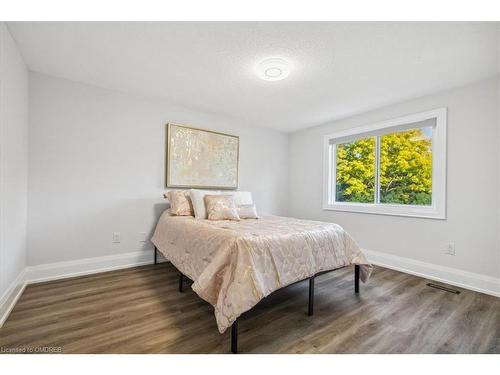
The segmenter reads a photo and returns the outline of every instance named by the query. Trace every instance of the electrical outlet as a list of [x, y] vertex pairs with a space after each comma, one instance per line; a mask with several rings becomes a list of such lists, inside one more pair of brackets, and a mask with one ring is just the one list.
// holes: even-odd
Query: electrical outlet
[[146, 242], [147, 240], [147, 233], [145, 232], [140, 232], [139, 235], [139, 242]]
[[112, 238], [112, 242], [115, 243], [120, 243], [121, 241], [121, 236], [120, 232], [113, 232]]
[[454, 243], [450, 243], [446, 246], [445, 253], [445, 254], [455, 256], [455, 245]]

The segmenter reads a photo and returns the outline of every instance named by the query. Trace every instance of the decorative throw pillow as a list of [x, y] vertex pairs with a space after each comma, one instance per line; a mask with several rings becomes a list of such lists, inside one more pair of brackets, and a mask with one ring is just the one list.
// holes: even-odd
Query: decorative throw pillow
[[259, 217], [257, 213], [255, 204], [245, 204], [243, 205], [238, 205], [237, 208], [237, 212], [240, 219], [258, 219]]
[[204, 199], [205, 201], [206, 209], [209, 220], [234, 220], [239, 221], [240, 219], [237, 212], [236, 206], [234, 202], [234, 198], [230, 195], [205, 195]]
[[233, 191], [235, 192], [226, 193], [233, 196], [236, 206], [253, 204], [253, 202], [252, 195], [250, 191]]
[[163, 195], [170, 201], [170, 211], [171, 215], [182, 216], [193, 216], [193, 209], [190, 196], [189, 191], [179, 190], [171, 190]]
[[193, 205], [194, 215], [196, 219], [207, 219], [207, 214], [204, 197], [207, 195], [216, 195], [221, 194], [220, 192], [207, 190], [191, 189], [190, 194], [191, 200]]

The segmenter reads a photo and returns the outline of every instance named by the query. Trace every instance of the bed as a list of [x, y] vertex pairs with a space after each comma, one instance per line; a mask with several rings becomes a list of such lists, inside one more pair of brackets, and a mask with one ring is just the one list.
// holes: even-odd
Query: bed
[[309, 315], [313, 315], [314, 289], [314, 278], [320, 274], [353, 265], [355, 269], [355, 293], [359, 292], [359, 280], [366, 282], [370, 275], [372, 267], [350, 235], [338, 224], [275, 216], [265, 216], [258, 219], [249, 219], [238, 221], [216, 221], [197, 219], [191, 216], [171, 216], [167, 209], [161, 216], [156, 227], [152, 240], [155, 247], [155, 264], [158, 251], [179, 270], [179, 292], [183, 287], [183, 280], [185, 276], [193, 281], [192, 288], [199, 296], [213, 306], [218, 328], [221, 334], [231, 326], [231, 352], [237, 353], [238, 318], [274, 291], [303, 280], [309, 279]]

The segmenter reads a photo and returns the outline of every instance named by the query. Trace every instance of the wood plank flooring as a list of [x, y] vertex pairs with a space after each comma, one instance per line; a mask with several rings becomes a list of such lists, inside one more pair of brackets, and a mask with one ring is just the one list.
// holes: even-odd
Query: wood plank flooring
[[[346, 268], [316, 278], [315, 316], [307, 317], [308, 285], [306, 281], [281, 290], [268, 297], [242, 319], [239, 325], [239, 349], [241, 353], [500, 353], [500, 299], [495, 297], [457, 288], [462, 293], [458, 295], [426, 286], [428, 280], [376, 266], [369, 284], [361, 284], [361, 294], [355, 295], [353, 291], [353, 268]], [[41, 347], [61, 347], [62, 353], [228, 353], [230, 346], [230, 329], [222, 335], [218, 333], [212, 307], [197, 296], [186, 283], [184, 293], [178, 293], [177, 272], [169, 262], [44, 283], [29, 285], [0, 331], [0, 348]]]

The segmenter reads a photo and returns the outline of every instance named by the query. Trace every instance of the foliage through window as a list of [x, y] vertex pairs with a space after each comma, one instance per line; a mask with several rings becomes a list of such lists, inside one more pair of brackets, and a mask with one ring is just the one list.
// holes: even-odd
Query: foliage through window
[[432, 127], [428, 126], [359, 139], [344, 143], [336, 144], [335, 198], [337, 202], [364, 203], [378, 203], [416, 205], [431, 205], [432, 201]]
[[367, 203], [374, 202], [375, 182], [375, 138], [365, 138], [350, 142], [336, 145], [336, 202], [348, 202]]
[[432, 205], [432, 127], [424, 127], [385, 135], [380, 137], [380, 202], [393, 204]]

